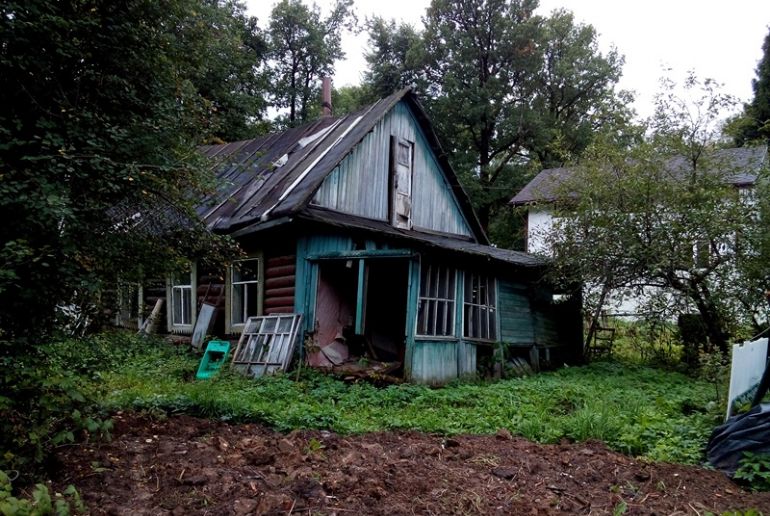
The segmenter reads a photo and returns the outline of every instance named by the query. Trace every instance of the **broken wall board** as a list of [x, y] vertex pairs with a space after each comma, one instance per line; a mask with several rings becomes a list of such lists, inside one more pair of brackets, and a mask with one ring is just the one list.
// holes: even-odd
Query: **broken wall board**
[[193, 348], [199, 351], [201, 349], [206, 336], [210, 333], [210, 329], [214, 320], [214, 316], [216, 311], [216, 306], [203, 302], [193, 331], [191, 344]]
[[733, 345], [732, 352], [730, 382], [728, 394], [726, 420], [731, 416], [734, 402], [745, 397], [751, 397], [751, 393], [755, 390], [761, 379], [765, 369], [767, 360], [768, 338], [765, 338]]
[[289, 364], [293, 355], [302, 319], [302, 314], [279, 314], [267, 316], [250, 317], [246, 322], [233, 357], [231, 367], [241, 373], [256, 377], [274, 373], [278, 371], [285, 371]]

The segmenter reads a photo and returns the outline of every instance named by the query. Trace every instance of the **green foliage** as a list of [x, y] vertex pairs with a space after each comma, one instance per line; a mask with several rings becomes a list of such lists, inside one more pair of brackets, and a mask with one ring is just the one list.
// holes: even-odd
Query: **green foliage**
[[736, 144], [740, 146], [757, 142], [770, 143], [770, 31], [762, 44], [763, 57], [757, 65], [756, 77], [752, 82], [754, 97], [750, 103], [745, 105], [743, 114], [732, 121], [729, 133], [735, 139]]
[[671, 81], [664, 81], [665, 92], [658, 97], [655, 115], [650, 122], [648, 138], [630, 147], [618, 145], [613, 134], [608, 141], [597, 138], [580, 163], [573, 167], [574, 174], [560, 185], [558, 219], [554, 228], [545, 238], [554, 252], [556, 276], [567, 285], [582, 281], [602, 292], [593, 308], [594, 315], [600, 312], [610, 293], [630, 295], [644, 302], [640, 311], [653, 319], [662, 320], [679, 314], [697, 312], [711, 346], [718, 346], [724, 353], [728, 340], [765, 310], [761, 283], [752, 282], [745, 272], [748, 262], [756, 265], [755, 277], [767, 272], [767, 264], [760, 265], [755, 257], [761, 248], [759, 240], [758, 205], [735, 191], [728, 178], [745, 171], [730, 151], [718, 149], [719, 119], [722, 110], [733, 106], [733, 99], [721, 93], [715, 82], [688, 76], [685, 82], [686, 99], [678, 96]]
[[53, 450], [59, 446], [72, 443], [80, 439], [99, 439], [109, 437], [112, 423], [98, 406], [97, 400], [103, 398], [102, 372], [118, 367], [128, 360], [138, 360], [155, 347], [153, 343], [125, 333], [115, 333], [96, 336], [81, 340], [66, 340], [33, 347], [26, 354], [0, 355], [0, 447], [4, 452], [0, 459], [0, 470], [19, 471], [24, 482], [36, 477], [48, 464]]
[[227, 240], [210, 235], [194, 216], [193, 207], [212, 186], [208, 165], [195, 147], [217, 136], [230, 137], [253, 132], [265, 107], [260, 94], [259, 58], [260, 44], [255, 24], [244, 17], [242, 9], [231, 1], [177, 0], [166, 2], [112, 2], [96, 0], [69, 3], [28, 0], [4, 2], [0, 8], [0, 88], [5, 94], [0, 110], [0, 218], [12, 222], [0, 226], [0, 327], [8, 338], [20, 339], [49, 332], [54, 325], [57, 305], [91, 306], [104, 283], [113, 284], [117, 270], [127, 277], [158, 274], [182, 256], [205, 254], [211, 247], [228, 249]]
[[261, 422], [284, 432], [299, 428], [328, 429], [344, 433], [353, 433], [384, 430], [414, 430], [444, 434], [475, 433], [492, 434], [502, 427], [539, 442], [552, 443], [564, 438], [576, 440], [601, 439], [616, 450], [657, 460], [692, 463], [700, 461], [702, 447], [720, 414], [712, 413], [711, 385], [674, 373], [637, 366], [603, 363], [492, 383], [456, 383], [440, 389], [408, 384], [379, 388], [366, 384], [347, 384], [311, 370], [303, 371], [298, 381], [282, 375], [252, 380], [224, 371], [211, 381], [195, 382], [192, 375], [198, 360], [175, 347], [159, 346], [144, 349], [142, 353], [131, 356], [119, 367], [100, 373], [105, 380], [103, 406], [106, 410], [143, 410], [160, 415], [179, 412], [234, 421]]
[[739, 462], [739, 466], [734, 476], [735, 479], [746, 482], [752, 490], [759, 491], [770, 491], [770, 455], [764, 454], [758, 454], [750, 452], [744, 452], [743, 457]]
[[70, 485], [63, 493], [55, 493], [53, 500], [46, 484], [36, 484], [29, 498], [20, 498], [12, 495], [12, 482], [6, 473], [0, 470], [0, 513], [4, 516], [45, 516], [49, 515], [66, 516], [73, 514], [86, 514], [87, 510], [74, 486]]
[[523, 177], [543, 167], [557, 166], [571, 156], [581, 154], [598, 128], [625, 125], [628, 119], [627, 98], [614, 92], [623, 60], [614, 50], [603, 54], [598, 50], [595, 30], [590, 26], [576, 23], [571, 13], [561, 10], [546, 18], [534, 15], [537, 0], [476, 0], [468, 2], [433, 0], [426, 13], [424, 31], [376, 18], [369, 22], [370, 49], [365, 82], [380, 96], [406, 85], [414, 85], [421, 94], [439, 134], [451, 152], [450, 157], [473, 201], [484, 227], [504, 213], [503, 207]]
[[282, 0], [273, 7], [267, 32], [271, 75], [271, 93], [275, 107], [289, 109], [277, 122], [284, 125], [293, 126], [312, 120], [318, 113], [320, 85], [317, 80], [324, 76], [333, 74], [335, 62], [345, 56], [341, 46], [341, 36], [344, 30], [352, 30], [356, 22], [352, 10], [353, 0], [337, 0], [328, 16], [324, 19], [317, 4], [309, 7], [299, 0]]
[[669, 368], [680, 366], [683, 348], [676, 327], [667, 321], [641, 319], [626, 321], [618, 319], [613, 321], [611, 325], [615, 330], [615, 340], [613, 346], [613, 356], [622, 361], [627, 362]]

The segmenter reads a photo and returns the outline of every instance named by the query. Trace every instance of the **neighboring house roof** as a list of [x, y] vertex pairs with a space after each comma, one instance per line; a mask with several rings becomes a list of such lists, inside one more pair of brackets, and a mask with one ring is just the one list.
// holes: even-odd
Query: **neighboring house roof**
[[327, 117], [299, 127], [249, 140], [220, 145], [203, 146], [202, 151], [207, 157], [220, 161], [216, 174], [222, 185], [217, 193], [198, 208], [198, 212], [210, 229], [222, 232], [232, 232], [244, 227], [292, 216], [306, 209], [322, 182], [353, 149], [398, 102], [403, 101], [410, 106], [435, 155], [475, 237], [479, 242], [489, 243], [473, 210], [468, 196], [461, 186], [441, 147], [424, 110], [408, 87], [355, 113], [336, 118]]
[[[753, 185], [761, 168], [768, 165], [768, 151], [766, 147], [743, 147], [717, 150], [709, 158], [709, 166], [717, 168], [725, 174], [727, 182], [738, 187], [744, 187]], [[540, 202], [547, 202], [556, 200], [561, 186], [574, 173], [573, 169], [562, 167], [543, 170], [518, 193], [511, 199], [510, 204], [517, 206]], [[683, 156], [677, 156], [667, 161], [667, 167], [674, 175], [681, 172], [685, 172], [689, 168], [687, 159]]]

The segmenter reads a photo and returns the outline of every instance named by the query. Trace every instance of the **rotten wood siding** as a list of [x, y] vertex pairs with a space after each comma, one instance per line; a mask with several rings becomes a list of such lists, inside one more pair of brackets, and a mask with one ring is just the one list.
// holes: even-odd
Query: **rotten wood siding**
[[324, 181], [312, 200], [314, 204], [342, 212], [383, 221], [388, 221], [390, 192], [389, 187], [391, 136], [402, 138], [414, 143], [412, 198], [412, 223], [414, 228], [472, 237], [471, 230], [434, 154], [409, 107], [402, 101], [395, 106], [331, 173]]

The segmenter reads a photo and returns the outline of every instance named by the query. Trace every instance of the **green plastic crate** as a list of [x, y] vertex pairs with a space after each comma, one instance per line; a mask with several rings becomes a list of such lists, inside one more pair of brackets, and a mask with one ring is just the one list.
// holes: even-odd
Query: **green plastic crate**
[[196, 379], [209, 379], [220, 369], [225, 362], [230, 349], [230, 345], [229, 341], [213, 340], [208, 343], [196, 375]]

